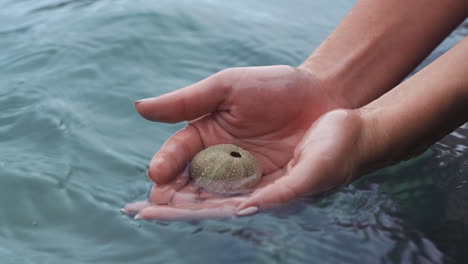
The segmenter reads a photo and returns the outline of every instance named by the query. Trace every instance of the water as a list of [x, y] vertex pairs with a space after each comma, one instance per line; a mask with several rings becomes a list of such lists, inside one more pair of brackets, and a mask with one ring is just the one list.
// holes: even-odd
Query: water
[[[190, 222], [136, 221], [120, 214], [119, 210], [125, 203], [144, 199], [150, 186], [145, 176], [148, 161], [168, 136], [184, 125], [150, 124], [134, 112], [133, 101], [171, 91], [189, 84], [227, 67], [279, 64], [297, 65], [323, 40], [355, 1], [238, 1], [234, 2], [202, 0], [198, 1], [103, 0], [99, 1], [0, 0], [0, 263], [330, 263], [442, 263], [465, 262], [468, 258], [464, 251], [468, 236], [468, 164], [467, 143], [468, 129], [466, 125], [435, 145], [425, 154], [401, 165], [380, 171], [317, 203], [305, 198], [275, 211], [250, 217]], [[444, 42], [428, 59], [428, 63], [466, 34], [467, 28], [461, 28]]]

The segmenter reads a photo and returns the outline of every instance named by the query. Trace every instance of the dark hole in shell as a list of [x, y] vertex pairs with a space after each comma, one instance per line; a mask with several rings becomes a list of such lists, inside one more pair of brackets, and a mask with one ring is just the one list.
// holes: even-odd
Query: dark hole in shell
[[234, 151], [229, 154], [233, 157], [240, 158], [242, 157], [240, 153]]

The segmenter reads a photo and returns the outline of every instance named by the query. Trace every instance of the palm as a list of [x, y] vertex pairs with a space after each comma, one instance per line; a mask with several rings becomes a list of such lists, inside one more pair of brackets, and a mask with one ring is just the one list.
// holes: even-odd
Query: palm
[[[160, 162], [150, 163], [149, 177], [159, 184], [152, 189], [149, 200], [160, 206], [155, 206], [148, 203], [138, 203], [127, 207], [128, 213], [135, 213], [146, 207], [142, 212], [150, 210], [149, 216], [153, 218], [183, 218], [180, 214], [196, 218], [192, 210], [204, 210], [202, 217], [232, 214], [237, 206], [248, 199], [249, 195], [225, 198], [204, 192], [195, 186], [180, 172], [193, 155], [205, 147], [222, 143], [236, 144], [252, 153], [261, 163], [265, 174], [255, 189], [261, 189], [286, 174], [286, 165], [294, 164], [298, 158], [294, 151], [311, 125], [319, 115], [334, 107], [333, 102], [323, 99], [323, 94], [308, 75], [301, 71], [287, 66], [232, 69], [209, 81], [202, 81], [203, 87], [189, 87], [159, 98], [157, 104], [137, 105], [140, 113], [148, 119], [169, 122], [176, 122], [198, 118], [167, 141], [155, 157]], [[175, 111], [161, 115], [155, 108], [163, 108], [170, 103]], [[199, 100], [201, 111], [193, 105], [193, 100]], [[227, 208], [228, 212], [219, 211], [220, 206]], [[211, 211], [206, 208], [218, 209]]]
[[265, 173], [269, 173], [281, 167], [290, 160], [295, 147], [312, 122], [329, 107], [324, 101], [319, 101], [316, 87], [311, 87], [311, 82], [304, 73], [286, 66], [279, 66], [275, 67], [238, 69], [231, 78], [234, 79], [228, 97], [217, 107], [216, 111], [205, 117], [189, 124], [195, 128], [201, 139], [204, 147], [222, 143], [232, 143], [252, 152], [262, 163]]

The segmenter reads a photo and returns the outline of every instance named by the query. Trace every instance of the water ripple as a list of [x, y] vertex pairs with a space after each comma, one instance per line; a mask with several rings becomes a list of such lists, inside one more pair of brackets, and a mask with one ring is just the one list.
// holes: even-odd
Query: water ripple
[[445, 260], [442, 252], [461, 252], [459, 245], [466, 245], [467, 202], [467, 124], [434, 146], [429, 154], [375, 175], [319, 202], [306, 198], [282, 208], [250, 217], [208, 221], [170, 223], [135, 221], [119, 214], [118, 209], [126, 202], [144, 198], [150, 185], [145, 176], [148, 161], [169, 135], [184, 125], [155, 124], [142, 120], [133, 109], [132, 101], [140, 96], [154, 96], [191, 83], [227, 67], [272, 64], [296, 64], [323, 39], [352, 4], [348, 1], [303, 1], [297, 6], [284, 1], [200, 1], [195, 4], [191, 1], [65, 0], [0, 0], [0, 199], [0, 256], [8, 262], [81, 263], [152, 263], [157, 262], [180, 263], [302, 263], [313, 262], [336, 263], [399, 263], [403, 262], [440, 263]]
[[90, 5], [98, 1], [99, 0], [70, 0], [66, 1], [61, 1], [54, 3], [44, 3], [43, 5], [36, 7], [30, 11], [31, 13], [40, 12], [46, 12], [49, 14], [51, 13], [49, 12], [57, 9], [61, 9], [67, 7], [85, 7]]

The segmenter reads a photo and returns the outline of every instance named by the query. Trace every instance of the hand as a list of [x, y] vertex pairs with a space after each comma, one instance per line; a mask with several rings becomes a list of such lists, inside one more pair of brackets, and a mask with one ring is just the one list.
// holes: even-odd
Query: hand
[[[286, 66], [272, 66], [270, 67], [238, 68], [222, 71], [198, 83], [159, 97], [136, 102], [136, 108], [141, 115], [149, 120], [172, 123], [191, 120], [186, 128], [179, 131], [168, 139], [151, 161], [148, 173], [149, 178], [157, 184], [152, 190], [148, 201], [126, 206], [125, 211], [129, 214], [138, 214], [138, 218], [150, 218], [169, 219], [213, 217], [247, 213], [259, 208], [263, 208], [279, 203], [283, 203], [302, 195], [330, 188], [345, 181], [342, 177], [322, 177], [336, 170], [337, 153], [335, 144], [342, 148], [348, 148], [340, 128], [347, 125], [334, 121], [328, 121], [323, 125], [317, 125], [309, 129], [317, 117], [329, 110], [341, 106], [336, 97], [329, 96], [323, 85], [307, 71]], [[235, 144], [251, 152], [262, 164], [264, 172], [262, 179], [257, 185], [253, 194], [228, 198], [211, 195], [189, 183], [189, 178], [182, 172], [191, 158], [205, 147], [223, 143]], [[338, 134], [333, 136], [327, 134], [332, 132]], [[255, 209], [243, 210], [251, 206]], [[335, 154], [330, 157], [329, 151]], [[311, 146], [312, 142], [318, 146]]]

